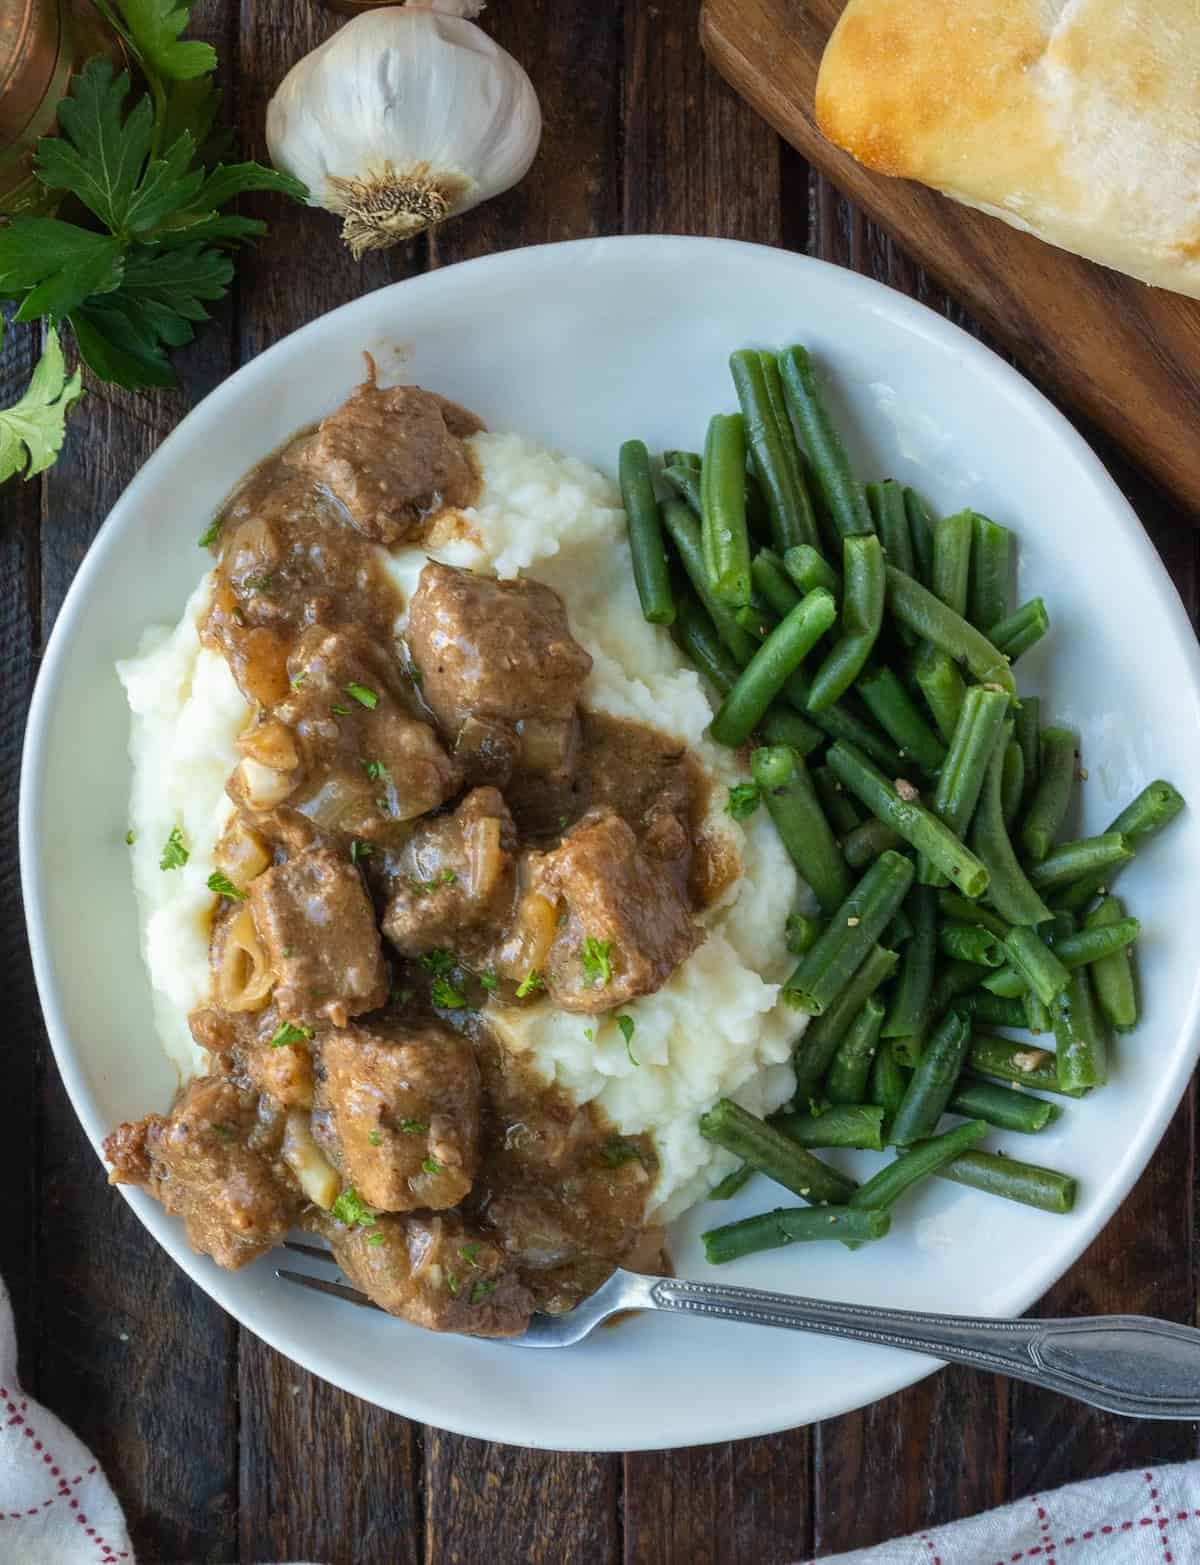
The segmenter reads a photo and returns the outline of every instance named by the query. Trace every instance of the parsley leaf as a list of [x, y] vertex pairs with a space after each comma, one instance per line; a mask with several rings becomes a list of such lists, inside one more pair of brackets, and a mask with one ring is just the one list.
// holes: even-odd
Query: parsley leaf
[[755, 813], [761, 802], [761, 791], [756, 783], [731, 785], [725, 810], [736, 821], [745, 820]]
[[241, 890], [223, 873], [215, 870], [208, 878], [207, 883], [208, 888], [219, 896], [239, 901], [246, 899], [246, 893]]
[[294, 1024], [285, 1020], [270, 1038], [270, 1044], [271, 1048], [277, 1048], [311, 1039], [313, 1035], [313, 1027], [301, 1024]]
[[376, 1231], [367, 1235], [367, 1243], [373, 1246], [379, 1246], [385, 1244], [385, 1236], [381, 1231]]
[[378, 1214], [364, 1202], [353, 1187], [347, 1187], [335, 1200], [330, 1212], [334, 1218], [348, 1227], [369, 1226], [374, 1224]]
[[460, 1009], [467, 1008], [467, 1002], [465, 996], [444, 977], [440, 976], [433, 979], [430, 991], [433, 1002], [437, 1005], [447, 1009]]
[[360, 758], [360, 763], [370, 781], [377, 781], [381, 778], [387, 778], [389, 774], [383, 763], [377, 760]]
[[601, 1158], [606, 1165], [613, 1168], [619, 1167], [630, 1161], [641, 1158], [641, 1152], [636, 1145], [617, 1136], [611, 1136], [601, 1148]]
[[454, 953], [448, 949], [436, 947], [418, 957], [419, 964], [427, 970], [435, 974], [447, 974], [453, 970], [458, 963]]
[[198, 540], [198, 546], [205, 549], [210, 548], [220, 534], [224, 520], [223, 514], [219, 513], [213, 519], [208, 527]]
[[136, 832], [131, 828], [125, 833], [125, 841], [127, 845], [132, 846], [136, 841]]
[[452, 1272], [447, 1270], [445, 1274], [446, 1284], [449, 1291], [452, 1297], [456, 1297], [458, 1292], [459, 1285], [457, 1276]]
[[595, 937], [589, 936], [584, 939], [580, 960], [585, 979], [590, 984], [596, 987], [606, 986], [612, 979], [611, 951], [611, 942], [601, 941]]
[[631, 1042], [635, 1029], [635, 1023], [633, 1018], [626, 1014], [619, 1014], [616, 1018], [617, 1025], [623, 1036], [630, 1061], [634, 1066], [640, 1066], [640, 1062], [632, 1050]]
[[489, 992], [494, 992], [498, 989], [499, 983], [499, 979], [494, 970], [490, 969], [478, 975], [478, 980], [482, 987]]
[[351, 841], [350, 854], [350, 861], [355, 864], [371, 856], [374, 850], [372, 844], [366, 841], [356, 838]]
[[378, 706], [379, 696], [375, 691], [351, 680], [345, 687], [347, 693], [354, 699], [367, 709], [373, 710]]
[[432, 1176], [439, 1174], [444, 1171], [442, 1166], [437, 1160], [430, 1156], [425, 1158], [421, 1165], [422, 1171]]
[[460, 1251], [461, 1258], [469, 1265], [475, 1268], [478, 1264], [478, 1258], [481, 1248], [481, 1243], [474, 1241], [463, 1246]]
[[545, 988], [543, 977], [537, 969], [531, 969], [516, 990], [516, 997], [522, 999], [535, 992]]
[[377, 1129], [372, 1129], [368, 1134], [368, 1140], [370, 1145], [377, 1148], [382, 1145], [383, 1137], [382, 1132]]
[[66, 415], [82, 394], [81, 375], [78, 368], [68, 381], [58, 333], [52, 326], [47, 333], [45, 348], [24, 395], [11, 407], [0, 411], [0, 481], [18, 473], [28, 479], [50, 467], [60, 451], [65, 435]]
[[172, 828], [164, 845], [160, 859], [160, 869], [164, 871], [176, 869], [187, 864], [190, 854], [184, 842], [181, 828], [177, 826]]
[[402, 1119], [399, 1121], [400, 1129], [407, 1134], [424, 1134], [429, 1128], [426, 1122], [416, 1119]]
[[472, 1306], [479, 1305], [487, 1296], [493, 1292], [496, 1286], [495, 1282], [487, 1279], [481, 1279], [475, 1283], [468, 1300]]
[[[211, 45], [193, 40], [181, 40], [179, 35], [188, 24], [191, 0], [181, 3], [171, 0], [115, 0], [125, 27], [121, 29], [149, 73], [175, 81], [195, 79], [210, 74], [218, 63]], [[108, 5], [104, 9], [112, 17]]]
[[46, 315], [55, 323], [91, 295], [108, 293], [119, 285], [123, 275], [122, 247], [112, 235], [98, 234], [50, 217], [13, 218], [0, 233], [0, 294], [8, 298], [23, 298], [15, 319], [23, 321]]

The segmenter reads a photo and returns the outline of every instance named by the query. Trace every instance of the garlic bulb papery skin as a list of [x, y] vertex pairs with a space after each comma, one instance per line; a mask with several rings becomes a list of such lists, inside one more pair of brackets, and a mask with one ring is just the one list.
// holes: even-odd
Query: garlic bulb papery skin
[[541, 136], [541, 115], [535, 90], [521, 66], [472, 21], [419, 6], [381, 8], [355, 17], [291, 69], [269, 104], [265, 126], [272, 163], [307, 184], [310, 202], [343, 216], [342, 236], [357, 259], [366, 251], [390, 246], [510, 188], [525, 175], [536, 153]]

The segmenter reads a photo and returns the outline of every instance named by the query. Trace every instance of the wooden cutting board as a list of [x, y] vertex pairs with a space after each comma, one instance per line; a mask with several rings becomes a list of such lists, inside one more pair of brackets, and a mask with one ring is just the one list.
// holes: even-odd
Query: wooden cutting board
[[823, 139], [812, 112], [820, 56], [845, 0], [705, 0], [700, 28], [703, 46], [724, 77], [811, 163], [826, 174], [986, 325], [1031, 375], [1106, 430], [1187, 507], [1193, 521], [1200, 524], [1200, 302], [1159, 290], [1062, 251], [913, 182], [875, 175]]

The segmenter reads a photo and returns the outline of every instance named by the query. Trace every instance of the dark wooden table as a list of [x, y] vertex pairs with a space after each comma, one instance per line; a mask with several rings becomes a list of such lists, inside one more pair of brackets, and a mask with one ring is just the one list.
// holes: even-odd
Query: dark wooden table
[[[49, 1053], [29, 970], [15, 856], [20, 741], [39, 654], [82, 553], [122, 488], [182, 414], [243, 361], [317, 315], [365, 291], [439, 265], [522, 245], [621, 231], [704, 233], [785, 246], [862, 270], [958, 319], [957, 308], [726, 89], [700, 56], [693, 0], [493, 0], [484, 22], [526, 65], [540, 93], [547, 125], [541, 155], [522, 187], [413, 245], [354, 265], [339, 245], [333, 220], [266, 202], [270, 238], [239, 262], [236, 295], [180, 360], [180, 392], [137, 396], [96, 385], [73, 416], [64, 455], [43, 480], [0, 491], [0, 958], [10, 1128], [0, 1142], [0, 1269], [12, 1288], [21, 1334], [23, 1382], [95, 1448], [125, 1506], [140, 1559], [162, 1565], [304, 1559], [330, 1565], [519, 1564], [770, 1565], [880, 1541], [1070, 1480], [1196, 1454], [1193, 1426], [1126, 1423], [1005, 1381], [951, 1370], [864, 1411], [819, 1426], [737, 1444], [631, 1456], [547, 1454], [482, 1444], [384, 1414], [303, 1373], [235, 1325], [155, 1247], [114, 1192], [76, 1123]], [[1140, 1185], [1089, 1252], [1044, 1301], [1048, 1311], [1134, 1310], [1190, 1322], [1195, 1316], [1193, 1095], [1186, 1097]], [[198, 0], [196, 26], [217, 45], [243, 147], [261, 157], [264, 103], [288, 66], [329, 32], [334, 18], [313, 0]], [[1191, 611], [1196, 607], [1196, 538], [1183, 515], [1101, 448], [1150, 530]], [[29, 333], [11, 332], [3, 346], [3, 402], [25, 383], [38, 346]]]

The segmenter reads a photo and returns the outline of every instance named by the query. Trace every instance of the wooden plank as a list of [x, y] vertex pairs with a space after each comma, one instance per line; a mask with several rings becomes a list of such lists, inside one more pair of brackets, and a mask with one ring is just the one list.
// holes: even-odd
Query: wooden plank
[[1200, 450], [1192, 437], [1192, 412], [1200, 382], [1200, 302], [1151, 288], [1041, 242], [916, 184], [872, 174], [823, 139], [813, 119], [813, 95], [820, 55], [845, 0], [705, 0], [702, 30], [704, 45], [727, 78], [801, 153], [831, 177], [864, 212], [900, 238], [914, 259], [967, 304], [975, 316], [1015, 354], [1019, 362], [1123, 443], [1154, 476], [1187, 504], [1190, 520], [1200, 519]]

